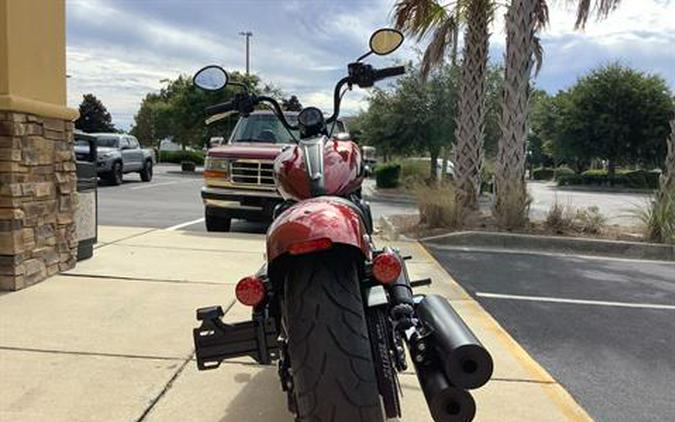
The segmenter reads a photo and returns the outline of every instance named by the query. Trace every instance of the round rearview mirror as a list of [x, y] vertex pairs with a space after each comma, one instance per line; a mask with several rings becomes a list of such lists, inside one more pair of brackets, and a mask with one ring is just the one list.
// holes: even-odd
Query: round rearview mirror
[[222, 67], [215, 65], [210, 65], [203, 68], [196, 73], [193, 79], [193, 83], [200, 88], [209, 91], [216, 91], [221, 89], [227, 85], [228, 81], [228, 74]]
[[378, 55], [388, 55], [394, 51], [402, 44], [404, 37], [402, 33], [396, 29], [382, 28], [373, 33], [370, 39], [370, 48], [372, 52]]

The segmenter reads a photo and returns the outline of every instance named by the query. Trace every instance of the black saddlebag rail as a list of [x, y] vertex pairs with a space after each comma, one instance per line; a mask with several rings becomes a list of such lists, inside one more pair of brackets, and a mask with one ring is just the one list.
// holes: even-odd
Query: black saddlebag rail
[[274, 319], [260, 315], [254, 315], [253, 320], [231, 324], [224, 323], [221, 319], [224, 314], [221, 306], [213, 306], [197, 309], [197, 318], [201, 323], [201, 327], [193, 329], [193, 334], [198, 370], [216, 369], [226, 359], [244, 356], [249, 356], [261, 364], [270, 364], [272, 360], [278, 358], [278, 345], [277, 340], [278, 336]]

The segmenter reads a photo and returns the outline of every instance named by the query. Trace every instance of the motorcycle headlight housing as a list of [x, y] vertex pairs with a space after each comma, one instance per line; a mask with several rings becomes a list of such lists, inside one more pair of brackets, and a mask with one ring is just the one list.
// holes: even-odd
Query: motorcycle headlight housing
[[217, 157], [207, 156], [205, 160], [204, 167], [204, 177], [207, 178], [215, 177], [220, 178], [228, 178], [230, 171], [230, 161], [226, 159]]

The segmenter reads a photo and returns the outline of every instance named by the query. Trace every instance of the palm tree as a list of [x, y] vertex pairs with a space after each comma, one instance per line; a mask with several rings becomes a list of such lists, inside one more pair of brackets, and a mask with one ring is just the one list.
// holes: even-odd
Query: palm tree
[[498, 145], [498, 153], [496, 161], [494, 215], [499, 225], [506, 228], [520, 227], [527, 221], [529, 200], [525, 183], [527, 121], [530, 97], [530, 78], [536, 59], [538, 71], [541, 64], [541, 47], [536, 33], [548, 23], [548, 11], [545, 0], [512, 0], [506, 15], [506, 52], [504, 86], [502, 92], [502, 111], [500, 117], [501, 136]]
[[420, 39], [431, 33], [431, 40], [423, 56], [421, 71], [422, 77], [426, 77], [431, 69], [442, 64], [449, 48], [456, 52], [457, 36], [460, 23], [459, 18], [464, 17], [466, 22], [464, 47], [459, 92], [458, 113], [456, 117], [457, 127], [455, 134], [456, 144], [454, 158], [459, 203], [468, 208], [476, 208], [480, 184], [480, 170], [482, 163], [482, 142], [486, 109], [485, 100], [489, 36], [488, 28], [493, 16], [494, 0], [459, 0], [444, 6], [436, 0], [401, 0], [396, 3], [394, 10], [394, 19], [397, 28]]
[[[507, 37], [504, 86], [502, 96], [502, 110], [500, 124], [502, 135], [499, 142], [496, 166], [494, 215], [498, 223], [505, 228], [513, 228], [521, 226], [528, 220], [529, 200], [525, 184], [526, 144], [528, 114], [531, 94], [530, 78], [536, 61], [538, 71], [541, 65], [542, 51], [537, 34], [544, 28], [548, 21], [548, 9], [546, 0], [511, 0], [506, 16], [506, 29]], [[598, 18], [603, 18], [618, 6], [621, 0], [578, 0], [576, 29], [584, 28], [592, 11], [596, 13]]]
[[659, 200], [668, 195], [675, 195], [675, 116], [670, 121], [671, 132], [667, 140], [667, 154], [664, 169], [660, 178]]

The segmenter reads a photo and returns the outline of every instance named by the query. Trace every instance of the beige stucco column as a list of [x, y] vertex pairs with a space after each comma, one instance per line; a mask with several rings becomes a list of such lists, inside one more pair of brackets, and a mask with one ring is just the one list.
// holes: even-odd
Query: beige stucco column
[[76, 181], [73, 145], [73, 123], [78, 111], [66, 108], [65, 42], [65, 0], [0, 0], [0, 290], [17, 290], [75, 266], [77, 244], [73, 219], [76, 202]]

